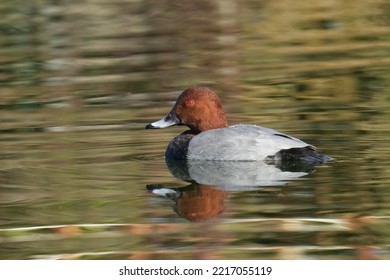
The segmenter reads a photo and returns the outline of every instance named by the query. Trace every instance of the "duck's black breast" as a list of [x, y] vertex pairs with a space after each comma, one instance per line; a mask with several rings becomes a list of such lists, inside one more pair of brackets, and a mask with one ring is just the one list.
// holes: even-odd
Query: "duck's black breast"
[[190, 141], [195, 135], [189, 130], [188, 130], [177, 136], [170, 141], [166, 150], [165, 156], [167, 159], [180, 160], [185, 160], [187, 156], [188, 146]]

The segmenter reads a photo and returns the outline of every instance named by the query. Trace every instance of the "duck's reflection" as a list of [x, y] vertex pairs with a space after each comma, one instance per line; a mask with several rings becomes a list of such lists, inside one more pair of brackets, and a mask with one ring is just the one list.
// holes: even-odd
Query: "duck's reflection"
[[284, 185], [289, 181], [306, 175], [314, 171], [314, 166], [295, 162], [284, 163], [277, 166], [266, 163], [262, 161], [188, 161], [166, 160], [167, 166], [173, 176], [186, 181], [194, 181], [200, 184], [211, 185], [224, 190], [235, 190], [239, 191], [249, 189], [256, 189], [260, 187]]
[[250, 161], [246, 162], [222, 161], [187, 161], [167, 160], [167, 166], [172, 174], [177, 178], [191, 183], [188, 186], [179, 188], [168, 188], [161, 184], [147, 185], [147, 189], [151, 192], [169, 198], [175, 202], [175, 211], [181, 216], [192, 222], [198, 222], [205, 221], [218, 216], [225, 210], [225, 201], [229, 191], [237, 191], [254, 190], [264, 187], [285, 185], [290, 181], [306, 175], [314, 171], [314, 166], [295, 162], [286, 163], [278, 166], [268, 164], [264, 162], [258, 162]]
[[227, 196], [227, 191], [221, 190], [209, 185], [202, 185], [195, 182], [185, 187], [179, 188], [165, 188], [159, 185], [147, 185], [148, 190], [156, 194], [158, 194], [173, 200], [175, 203], [174, 209], [176, 213], [192, 222], [200, 222], [208, 220], [219, 215], [224, 211], [225, 207], [224, 201]]

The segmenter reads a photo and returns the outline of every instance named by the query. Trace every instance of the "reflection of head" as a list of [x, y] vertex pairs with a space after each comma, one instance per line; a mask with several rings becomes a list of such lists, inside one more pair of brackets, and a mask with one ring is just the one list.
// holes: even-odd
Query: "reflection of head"
[[224, 200], [227, 196], [227, 192], [217, 189], [213, 186], [203, 185], [193, 185], [189, 188], [184, 190], [181, 195], [177, 202], [176, 208], [176, 212], [181, 216], [192, 222], [201, 222], [218, 216], [223, 212], [225, 207]]

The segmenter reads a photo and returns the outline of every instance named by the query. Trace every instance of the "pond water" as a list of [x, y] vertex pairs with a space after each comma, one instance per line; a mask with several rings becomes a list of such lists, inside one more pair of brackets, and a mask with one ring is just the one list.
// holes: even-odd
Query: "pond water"
[[[248, 0], [242, 1], [190, 1], [104, 0], [60, 1], [33, 0], [29, 1], [1, 1], [0, 10], [0, 259], [390, 259], [390, 89], [390, 33], [389, 2], [385, 0], [337, 1]], [[164, 158], [165, 148], [171, 138], [183, 131], [183, 126], [159, 130], [144, 130], [146, 124], [159, 119], [167, 113], [182, 90], [191, 85], [207, 85], [219, 94], [231, 123], [249, 123], [271, 127], [315, 145], [336, 160], [312, 169], [287, 173], [275, 168], [248, 165], [234, 166], [199, 165], [171, 171]]]

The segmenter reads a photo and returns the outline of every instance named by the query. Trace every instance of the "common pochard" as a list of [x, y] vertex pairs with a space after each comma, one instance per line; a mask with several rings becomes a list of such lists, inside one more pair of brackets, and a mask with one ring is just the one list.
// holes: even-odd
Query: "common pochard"
[[168, 145], [165, 156], [169, 159], [180, 160], [205, 160], [228, 161], [265, 161], [269, 163], [287, 160], [301, 160], [316, 163], [321, 163], [333, 159], [320, 152], [313, 146], [293, 137], [269, 128], [253, 125], [241, 124], [228, 126], [227, 118], [219, 98], [212, 90], [204, 87], [190, 87], [182, 92], [171, 111], [161, 120], [146, 125], [146, 129], [164, 128], [175, 125], [184, 125], [190, 128], [172, 139]]

